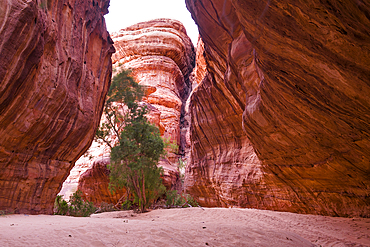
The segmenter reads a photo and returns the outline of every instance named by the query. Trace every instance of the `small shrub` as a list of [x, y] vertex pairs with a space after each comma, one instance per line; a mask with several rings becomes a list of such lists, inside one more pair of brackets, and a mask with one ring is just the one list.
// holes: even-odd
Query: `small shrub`
[[69, 207], [68, 203], [62, 198], [63, 196], [61, 195], [57, 195], [56, 200], [55, 198], [54, 209], [55, 213], [53, 214], [60, 215], [66, 215], [68, 213]]
[[176, 205], [179, 197], [177, 191], [178, 190], [170, 190], [166, 192], [166, 198], [167, 198], [166, 202], [166, 206], [172, 206]]
[[70, 199], [70, 204], [69, 213], [71, 216], [84, 217], [90, 216], [92, 214], [96, 211], [96, 209], [93, 204], [92, 202], [84, 201], [81, 196], [82, 196], [82, 192], [78, 190], [78, 191], [75, 192]]
[[195, 207], [199, 206], [198, 202], [192, 197], [188, 194], [186, 194], [187, 203], [193, 207]]
[[166, 198], [167, 198], [166, 202], [166, 206], [169, 207], [190, 207], [188, 206], [194, 207], [198, 206], [198, 204], [194, 198], [193, 199], [190, 195], [183, 193], [185, 194], [178, 194], [177, 190], [170, 190], [166, 192]]
[[133, 204], [132, 203], [130, 200], [125, 200], [127, 201], [123, 202], [122, 207], [123, 210], [128, 210], [132, 209]]
[[111, 203], [102, 202], [100, 205], [100, 206], [95, 212], [95, 213], [110, 212], [119, 210], [115, 207], [115, 205]]
[[0, 216], [12, 214], [14, 214], [14, 211], [4, 210], [0, 210]]
[[62, 197], [63, 196], [58, 195], [55, 200], [54, 209], [55, 214], [60, 215], [67, 215], [81, 217], [85, 217], [89, 216], [95, 212], [96, 211], [96, 207], [94, 206], [92, 202], [84, 201], [81, 196], [83, 192], [79, 191], [76, 191], [71, 197], [69, 203], [65, 201]]

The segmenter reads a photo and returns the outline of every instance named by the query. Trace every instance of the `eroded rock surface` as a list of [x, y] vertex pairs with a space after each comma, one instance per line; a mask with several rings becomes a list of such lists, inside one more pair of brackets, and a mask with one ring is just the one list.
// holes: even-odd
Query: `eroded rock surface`
[[188, 79], [191, 72], [194, 66], [195, 55], [193, 46], [189, 38], [183, 25], [178, 21], [167, 19], [157, 19], [151, 21], [140, 23], [121, 30], [117, 33], [112, 33], [112, 38], [115, 43], [115, 47], [117, 51], [112, 58], [114, 66], [118, 71], [120, 67], [132, 70], [134, 77], [138, 83], [146, 86], [152, 89], [144, 100], [156, 108], [161, 112], [160, 122], [164, 128], [164, 137], [169, 138], [178, 144], [180, 143], [180, 121], [181, 109], [191, 89], [190, 83]]
[[7, 210], [17, 213], [52, 213], [55, 198], [74, 163], [86, 150], [90, 145], [99, 122], [105, 96], [109, 87], [112, 70], [111, 55], [114, 51], [111, 38], [107, 32], [103, 15], [108, 12], [109, 0], [83, 1], [64, 0], [60, 1], [8, 1], [0, 0], [0, 178], [0, 210]]
[[224, 0], [201, 1], [186, 0], [187, 6], [199, 27], [200, 35], [204, 43], [207, 72], [190, 99], [191, 121], [192, 160], [187, 169], [186, 189], [205, 206], [227, 206], [231, 205], [305, 213], [346, 216], [370, 216], [370, 210], [370, 57], [370, 4], [364, 1], [252, 1]]

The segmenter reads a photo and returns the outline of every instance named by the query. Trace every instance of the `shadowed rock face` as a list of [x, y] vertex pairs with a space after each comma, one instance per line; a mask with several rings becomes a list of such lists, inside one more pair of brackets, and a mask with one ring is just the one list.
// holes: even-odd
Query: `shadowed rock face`
[[370, 216], [370, 73], [370, 4], [364, 1], [253, 1], [225, 0], [199, 1], [187, 0], [187, 6], [199, 27], [201, 37], [204, 43], [207, 72], [203, 80], [193, 93], [191, 101], [191, 116], [192, 162], [187, 168], [187, 190], [205, 205], [233, 205], [305, 213], [346, 216]]
[[91, 1], [75, 1], [71, 0], [51, 1], [1, 1], [0, 1], [0, 169], [0, 209], [21, 213], [41, 213], [52, 214], [54, 199], [74, 163], [86, 150], [90, 145], [101, 115], [104, 99], [110, 83], [111, 73], [111, 54], [115, 51], [105, 25], [103, 15], [107, 13], [109, 0]]

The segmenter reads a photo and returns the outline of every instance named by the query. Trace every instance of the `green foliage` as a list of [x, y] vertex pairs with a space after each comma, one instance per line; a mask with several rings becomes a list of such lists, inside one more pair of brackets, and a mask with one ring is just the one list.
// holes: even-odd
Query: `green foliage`
[[54, 206], [54, 210], [55, 214], [60, 215], [67, 215], [81, 217], [85, 217], [89, 216], [95, 212], [96, 210], [92, 202], [84, 201], [81, 196], [83, 192], [79, 191], [76, 191], [71, 197], [69, 203], [65, 201], [62, 197], [63, 196], [58, 195], [55, 200]]
[[180, 206], [184, 204], [183, 198], [177, 193], [177, 190], [170, 190], [166, 192], [166, 206]]
[[67, 202], [63, 199], [61, 195], [57, 195], [56, 199], [55, 200], [54, 206], [55, 210], [55, 214], [58, 215], [65, 215], [67, 214], [69, 210], [69, 206]]
[[0, 216], [12, 214], [14, 214], [14, 211], [4, 210], [0, 210]]
[[186, 194], [178, 194], [178, 191], [176, 190], [170, 190], [166, 192], [166, 206], [169, 207], [194, 207], [198, 206], [198, 204], [190, 195]]
[[184, 161], [180, 158], [179, 159], [179, 165], [178, 166], [179, 170], [181, 170], [185, 168], [186, 166], [186, 162]]
[[136, 101], [140, 101], [144, 95], [144, 87], [138, 84], [134, 79], [131, 74], [131, 70], [123, 70], [112, 79], [112, 82], [108, 94], [106, 105], [111, 106], [114, 102], [123, 103], [131, 109], [134, 104], [135, 106]]
[[123, 202], [122, 207], [122, 209], [126, 210], [130, 210], [133, 204], [132, 203], [130, 200], [125, 200], [127, 201]]
[[109, 212], [116, 211], [119, 209], [115, 208], [115, 205], [110, 203], [102, 202], [100, 205], [99, 209], [96, 211], [94, 212], [96, 213]]
[[96, 210], [92, 202], [84, 201], [81, 196], [82, 194], [82, 192], [78, 190], [71, 196], [70, 200], [69, 215], [74, 216], [81, 217], [85, 217], [89, 216], [95, 212]]
[[177, 153], [179, 148], [179, 147], [176, 143], [175, 141], [175, 143], [171, 142], [171, 141], [170, 137], [166, 138], [165, 136], [163, 139], [163, 140], [165, 147], [166, 150], [170, 152]]
[[134, 194], [134, 200], [124, 206], [129, 209], [134, 204], [138, 205], [142, 213], [146, 208], [164, 193], [165, 188], [162, 184], [160, 176], [163, 172], [162, 168], [156, 167], [161, 156], [165, 154], [164, 149], [165, 145], [156, 126], [150, 124], [145, 116], [148, 112], [147, 108], [138, 104], [144, 94], [145, 88], [136, 83], [128, 70], [124, 70], [113, 78], [104, 109], [103, 122], [96, 133], [96, 140], [106, 143], [111, 149], [111, 163], [108, 167], [110, 171], [110, 182], [109, 187], [111, 191], [125, 187]]
[[137, 107], [136, 101], [140, 101], [144, 95], [145, 88], [134, 81], [130, 70], [123, 70], [122, 72], [116, 75], [113, 79], [109, 90], [107, 95], [107, 99], [104, 106], [104, 113], [101, 124], [97, 130], [95, 136], [95, 140], [101, 144], [104, 143], [113, 149], [115, 139], [120, 139], [120, 134], [125, 125], [127, 116], [129, 115], [131, 109]]
[[130, 115], [127, 119], [128, 122], [121, 133], [121, 137], [118, 145], [111, 149], [111, 165], [109, 165], [110, 173], [110, 189], [116, 189], [124, 187], [129, 188], [133, 191], [135, 198], [134, 203], [138, 203], [141, 212], [144, 212], [146, 207], [163, 194], [165, 190], [160, 177], [163, 172], [162, 168], [157, 166], [159, 159], [164, 153], [164, 144], [157, 127], [149, 123], [145, 116], [146, 112], [146, 108], [137, 108], [134, 110], [130, 111]]
[[199, 206], [198, 202], [192, 197], [188, 194], [185, 195], [188, 205], [189, 205], [193, 207], [195, 207]]

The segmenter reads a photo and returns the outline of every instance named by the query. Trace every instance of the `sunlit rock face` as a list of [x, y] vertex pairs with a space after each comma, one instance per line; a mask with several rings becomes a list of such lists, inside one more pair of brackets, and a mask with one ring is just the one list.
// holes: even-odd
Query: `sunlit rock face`
[[[185, 135], [181, 136], [181, 116], [187, 98], [191, 90], [191, 85], [189, 78], [194, 66], [195, 58], [194, 48], [189, 37], [187, 36], [185, 28], [179, 21], [167, 19], [157, 19], [150, 21], [136, 24], [111, 35], [115, 45], [116, 52], [112, 57], [114, 70], [114, 74], [119, 72], [122, 68], [132, 70], [132, 75], [138, 83], [147, 87], [147, 93], [143, 100], [142, 104], [146, 105], [150, 111], [148, 115], [148, 120], [159, 127], [162, 137], [169, 139], [171, 142], [180, 146], [180, 151], [182, 150], [181, 141], [185, 139]], [[164, 185], [169, 189], [174, 189], [178, 187], [179, 183], [179, 174], [177, 166], [179, 157], [179, 150], [168, 150], [167, 158], [160, 161], [159, 166], [163, 167], [164, 173], [162, 177]], [[103, 190], [98, 188], [105, 183], [99, 176], [93, 177], [99, 172], [93, 172], [95, 166], [91, 166], [88, 178], [95, 183], [85, 183], [83, 178], [84, 174], [81, 175], [79, 186], [80, 190], [84, 192], [85, 198], [93, 200], [92, 194], [104, 194], [107, 189], [107, 182]], [[109, 155], [110, 150], [106, 150], [109, 151], [102, 155]], [[112, 203], [118, 198], [111, 198]], [[98, 205], [101, 201], [93, 201]], [[92, 159], [91, 164], [96, 161]]]
[[114, 66], [118, 71], [120, 67], [132, 70], [134, 77], [139, 84], [147, 86], [151, 89], [144, 101], [152, 105], [161, 112], [160, 122], [164, 128], [164, 137], [169, 138], [178, 144], [180, 143], [180, 121], [181, 109], [191, 89], [190, 83], [188, 79], [191, 72], [194, 66], [195, 55], [193, 46], [190, 39], [187, 35], [184, 27], [179, 21], [167, 19], [157, 19], [147, 22], [139, 23], [112, 34], [112, 38], [115, 43], [115, 47], [117, 51], [112, 58]]
[[108, 12], [109, 0], [91, 1], [75, 1], [71, 0], [57, 1], [8, 1], [0, 0], [0, 7], [0, 171], [0, 210], [6, 210], [17, 213], [41, 213], [52, 214], [55, 198], [74, 163], [86, 150], [90, 145], [99, 122], [105, 96], [109, 87], [112, 70], [111, 55], [114, 51], [111, 39], [106, 29], [103, 15]]
[[[134, 77], [139, 84], [147, 86], [150, 90], [144, 101], [160, 111], [160, 121], [159, 126], [163, 129], [162, 136], [168, 139], [172, 142], [180, 146], [182, 138], [180, 130], [181, 126], [181, 115], [187, 98], [191, 89], [191, 84], [189, 78], [194, 66], [195, 58], [194, 48], [181, 22], [169, 19], [158, 19], [150, 21], [136, 24], [113, 34], [112, 37], [115, 43], [116, 52], [112, 57], [114, 66], [118, 71], [121, 67], [127, 69], [132, 69]], [[159, 165], [164, 168], [164, 182], [167, 187], [175, 187], [178, 178], [177, 163], [179, 157], [177, 149], [174, 152], [169, 151], [166, 159], [160, 161]]]
[[219, 0], [203, 1], [186, 0], [187, 6], [199, 27], [200, 35], [204, 43], [207, 72], [203, 80], [193, 93], [191, 101], [191, 115], [192, 163], [187, 167], [188, 189], [204, 205], [230, 205], [315, 214], [347, 216], [370, 216], [370, 73], [370, 5], [362, 1], [259, 1]]

